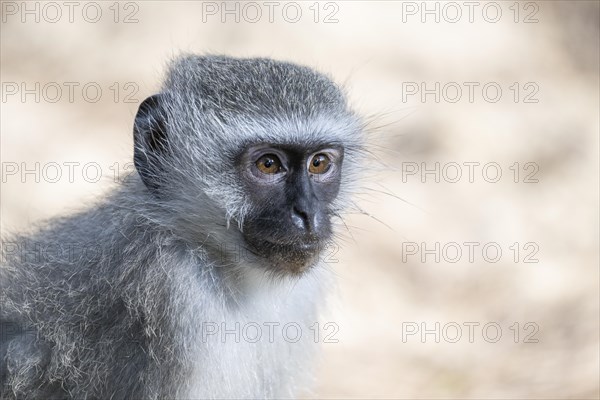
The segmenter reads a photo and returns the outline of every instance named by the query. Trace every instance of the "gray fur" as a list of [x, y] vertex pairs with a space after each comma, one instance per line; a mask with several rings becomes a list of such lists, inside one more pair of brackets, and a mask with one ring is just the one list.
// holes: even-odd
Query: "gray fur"
[[[55, 219], [27, 235], [16, 235], [4, 239], [0, 275], [1, 294], [0, 301], [0, 373], [2, 398], [37, 399], [63, 398], [86, 399], [228, 398], [289, 397], [310, 386], [310, 363], [315, 345], [309, 326], [318, 320], [318, 309], [330, 280], [322, 261], [300, 277], [272, 277], [259, 267], [261, 259], [243, 251], [240, 229], [245, 216], [252, 211], [231, 162], [241, 147], [254, 142], [303, 143], [327, 140], [343, 143], [346, 152], [339, 196], [332, 208], [335, 213], [345, 209], [362, 146], [361, 123], [347, 105], [343, 93], [330, 79], [308, 68], [268, 59], [237, 59], [225, 57], [187, 55], [172, 63], [162, 90], [167, 112], [170, 151], [178, 156], [159, 159], [163, 189], [158, 197], [144, 186], [138, 174], [133, 174], [105, 199], [86, 210], [67, 217]], [[202, 339], [202, 322], [226, 323], [228, 329], [237, 323], [299, 323], [304, 332], [297, 344], [283, 340], [279, 333], [272, 344], [264, 337], [256, 343], [219, 336]]]

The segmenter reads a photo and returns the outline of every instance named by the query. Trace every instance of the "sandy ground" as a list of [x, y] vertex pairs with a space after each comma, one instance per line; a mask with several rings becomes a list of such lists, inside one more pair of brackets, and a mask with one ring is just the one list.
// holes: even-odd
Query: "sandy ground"
[[[471, 11], [463, 2], [324, 2], [279, 3], [270, 20], [267, 6], [257, 2], [261, 14], [239, 2], [239, 17], [223, 13], [221, 2], [153, 2], [121, 3], [115, 10], [109, 2], [100, 2], [101, 18], [81, 2], [69, 23], [69, 8], [58, 2], [59, 12], [39, 2], [39, 23], [33, 14], [22, 14], [20, 2], [3, 2], [1, 33], [1, 139], [2, 173], [1, 208], [3, 232], [27, 228], [31, 223], [81, 207], [110, 188], [117, 162], [122, 173], [130, 153], [132, 119], [140, 100], [157, 91], [166, 59], [183, 51], [222, 53], [239, 56], [267, 56], [315, 66], [345, 85], [355, 108], [370, 120], [369, 139], [373, 155], [356, 198], [365, 214], [349, 215], [340, 230], [340, 251], [332, 258], [339, 285], [325, 320], [337, 324], [336, 343], [325, 343], [316, 392], [317, 397], [537, 399], [541, 398], [599, 398], [599, 262], [598, 258], [599, 18], [599, 2], [478, 2]], [[68, 178], [68, 162], [76, 162], [72, 182]], [[68, 95], [69, 82], [75, 82], [72, 100]], [[35, 94], [23, 95], [21, 82]], [[94, 174], [99, 165], [102, 175], [96, 183]], [[39, 162], [39, 173], [26, 174]], [[94, 103], [96, 86], [103, 92]], [[57, 85], [63, 91], [55, 103]]]

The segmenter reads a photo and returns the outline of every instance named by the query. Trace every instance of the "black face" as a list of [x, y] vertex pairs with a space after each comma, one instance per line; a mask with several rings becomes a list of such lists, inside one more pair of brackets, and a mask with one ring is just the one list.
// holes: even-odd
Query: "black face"
[[256, 211], [244, 220], [243, 234], [250, 251], [267, 260], [268, 267], [283, 273], [301, 273], [314, 264], [324, 246], [331, 236], [330, 205], [338, 194], [343, 158], [343, 147], [335, 145], [329, 145], [307, 148], [303, 146], [258, 144], [248, 147], [239, 157], [238, 168]]

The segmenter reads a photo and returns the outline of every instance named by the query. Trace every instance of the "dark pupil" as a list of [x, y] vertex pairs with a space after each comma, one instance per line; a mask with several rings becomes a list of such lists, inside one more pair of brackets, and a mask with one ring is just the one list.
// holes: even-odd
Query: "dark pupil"
[[267, 168], [272, 168], [270, 167], [274, 164], [274, 160], [270, 158], [266, 158], [264, 162], [264, 166]]
[[322, 160], [321, 161], [321, 157], [315, 157], [313, 161], [313, 165], [314, 167], [318, 167], [320, 164]]

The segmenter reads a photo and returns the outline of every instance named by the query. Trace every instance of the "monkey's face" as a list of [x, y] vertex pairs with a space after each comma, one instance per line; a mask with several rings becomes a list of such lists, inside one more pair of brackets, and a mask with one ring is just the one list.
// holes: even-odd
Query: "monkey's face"
[[339, 191], [344, 151], [342, 146], [331, 144], [312, 146], [258, 144], [247, 147], [239, 156], [238, 163], [239, 172], [252, 206], [252, 212], [244, 219], [242, 233], [250, 252], [266, 260], [267, 267], [279, 273], [300, 274], [313, 265], [331, 237], [331, 205]]
[[325, 76], [305, 67], [266, 59], [235, 59], [216, 57], [189, 57], [173, 67], [161, 93], [147, 98], [140, 106], [134, 124], [134, 161], [139, 177], [148, 190], [148, 216], [193, 248], [203, 248], [208, 255], [221, 254], [223, 265], [237, 267], [241, 251], [251, 265], [263, 266], [273, 272], [283, 274], [300, 274], [315, 264], [332, 237], [331, 215], [337, 216], [353, 204], [350, 197], [359, 172], [362, 168], [363, 123], [348, 106], [344, 94], [337, 85]]

